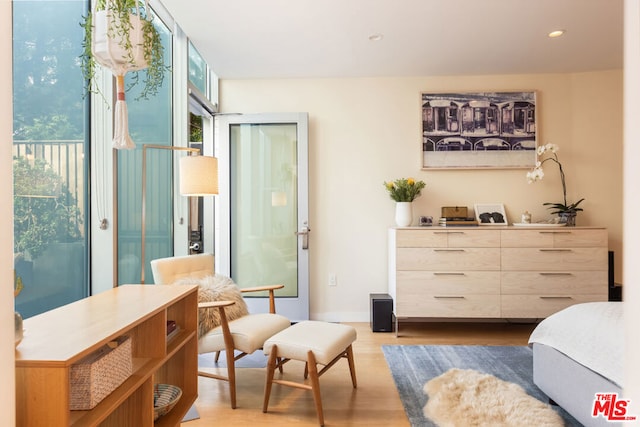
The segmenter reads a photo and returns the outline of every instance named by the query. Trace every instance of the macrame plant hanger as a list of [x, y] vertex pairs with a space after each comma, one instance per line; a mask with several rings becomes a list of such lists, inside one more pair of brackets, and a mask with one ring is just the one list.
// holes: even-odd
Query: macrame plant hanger
[[[120, 22], [120, 17], [113, 13], [115, 0], [106, 0], [105, 10], [93, 11], [94, 21], [92, 39], [92, 53], [97, 63], [110, 70], [116, 78], [116, 99], [114, 117], [113, 146], [116, 149], [132, 149], [136, 147], [129, 134], [128, 121], [128, 112], [125, 97], [125, 86], [124, 79], [127, 72], [141, 70], [148, 66], [144, 53], [143, 19], [140, 13], [139, 2], [136, 0], [135, 14], [129, 13], [130, 23]], [[145, 0], [145, 12], [149, 13], [148, 0]], [[123, 32], [123, 26], [128, 26], [127, 31]], [[128, 34], [129, 40], [124, 39]]]

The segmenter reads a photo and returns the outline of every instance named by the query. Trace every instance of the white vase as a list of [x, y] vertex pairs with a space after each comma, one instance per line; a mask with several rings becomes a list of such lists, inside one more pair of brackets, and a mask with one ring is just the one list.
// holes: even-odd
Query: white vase
[[396, 205], [395, 221], [397, 226], [402, 227], [406, 227], [411, 225], [412, 221], [412, 202], [397, 202]]

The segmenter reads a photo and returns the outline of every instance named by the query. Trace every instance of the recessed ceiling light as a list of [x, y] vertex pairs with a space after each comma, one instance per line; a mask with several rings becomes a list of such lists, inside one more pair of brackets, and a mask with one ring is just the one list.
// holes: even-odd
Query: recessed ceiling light
[[382, 40], [384, 36], [380, 33], [370, 34], [369, 39], [371, 41], [378, 41]]
[[551, 31], [548, 35], [548, 37], [552, 38], [556, 38], [561, 36], [565, 34], [566, 31], [564, 30], [553, 30], [555, 31]]

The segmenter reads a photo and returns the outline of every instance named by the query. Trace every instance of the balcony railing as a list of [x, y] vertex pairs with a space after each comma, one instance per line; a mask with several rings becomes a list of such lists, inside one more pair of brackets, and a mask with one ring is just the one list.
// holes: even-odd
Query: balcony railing
[[61, 177], [62, 181], [67, 187], [71, 195], [76, 202], [79, 212], [84, 212], [85, 194], [85, 187], [86, 183], [84, 177], [85, 161], [84, 140], [14, 140], [13, 145], [13, 157], [22, 157], [28, 160], [43, 159], [56, 174]]
[[[14, 254], [14, 267], [24, 286], [23, 290], [15, 299], [15, 308], [26, 318], [84, 297], [88, 294], [86, 243], [77, 233], [86, 238], [85, 228], [87, 223], [85, 206], [87, 181], [85, 177], [85, 144], [83, 140], [37, 140], [21, 141], [13, 141], [13, 157], [26, 161], [33, 166], [39, 159], [45, 163], [45, 170], [52, 171], [43, 176], [42, 172], [34, 169], [31, 177], [29, 169], [21, 173], [22, 181], [15, 184], [15, 198], [25, 198], [30, 201], [26, 213], [21, 210], [17, 211], [23, 216], [27, 216], [31, 222], [27, 229], [16, 231], [16, 242], [20, 232], [30, 244], [25, 244], [26, 251]], [[48, 231], [52, 228], [68, 225], [77, 228], [75, 234], [70, 234], [68, 239], [51, 238], [44, 234], [33, 232], [47, 222], [51, 224]], [[68, 200], [67, 211], [70, 217], [57, 217], [51, 212], [59, 210], [61, 194]], [[60, 193], [61, 182], [67, 188], [64, 194]], [[50, 209], [43, 199], [52, 200]], [[16, 209], [20, 206], [25, 207], [23, 203], [15, 203]], [[48, 180], [53, 174], [60, 179]], [[42, 240], [39, 247], [34, 241]]]

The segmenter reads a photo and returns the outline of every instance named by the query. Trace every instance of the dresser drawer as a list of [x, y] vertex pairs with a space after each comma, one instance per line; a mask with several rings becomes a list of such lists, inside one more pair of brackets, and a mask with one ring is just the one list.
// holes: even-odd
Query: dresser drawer
[[457, 229], [455, 230], [451, 230], [441, 231], [447, 233], [448, 241], [448, 248], [496, 248], [500, 247], [500, 230], [479, 230], [481, 229], [465, 230]]
[[501, 274], [501, 293], [509, 295], [515, 294], [538, 295], [600, 294], [605, 298], [607, 298], [608, 291], [607, 287], [608, 275], [607, 271], [575, 271], [571, 272], [517, 271], [503, 272]]
[[454, 248], [463, 247], [500, 247], [500, 234], [499, 230], [478, 230], [480, 229], [467, 230], [456, 228], [442, 229], [396, 230], [396, 243], [397, 247], [450, 247]]
[[586, 229], [580, 230], [574, 229], [570, 230], [566, 229], [564, 233], [557, 232], [554, 236], [554, 248], [581, 247], [601, 247], [608, 248], [608, 234], [606, 229]]
[[608, 266], [608, 251], [606, 247], [588, 247], [586, 248], [504, 248], [501, 251], [501, 262], [502, 270], [511, 271], [515, 270], [526, 271], [536, 270], [543, 271], [584, 271], [607, 270]]
[[408, 298], [404, 295], [398, 295], [396, 303], [396, 316], [400, 318], [409, 317], [442, 317], [465, 318], [493, 318], [500, 317], [500, 297], [498, 294], [494, 295], [487, 295], [443, 296], [433, 296], [425, 297], [419, 300], [414, 298]]
[[500, 272], [494, 271], [439, 272], [422, 271], [398, 271], [396, 275], [397, 284], [402, 290], [402, 292], [407, 298], [419, 300], [429, 296], [456, 296], [472, 294], [494, 294], [496, 295], [500, 293]]
[[501, 312], [503, 318], [544, 318], [565, 308], [575, 304], [581, 303], [603, 301], [602, 295], [573, 295], [570, 294], [566, 295], [555, 295], [551, 296], [539, 295], [501, 295]]
[[504, 248], [517, 247], [552, 248], [553, 246], [553, 235], [545, 231], [547, 230], [530, 230], [517, 229], [513, 230], [501, 230], [501, 247]]
[[397, 270], [420, 270], [433, 271], [438, 270], [447, 272], [454, 271], [465, 271], [472, 270], [483, 271], [500, 270], [500, 248], [398, 248], [396, 255], [396, 266]]
[[441, 234], [430, 229], [426, 230], [409, 230], [403, 229], [401, 230], [396, 230], [396, 245], [398, 248], [403, 247], [408, 247], [413, 248], [418, 247], [447, 247], [447, 234], [442, 232]]
[[578, 229], [564, 227], [560, 229], [524, 230], [501, 230], [501, 244], [502, 248], [515, 247], [554, 248], [589, 247], [608, 247], [608, 235], [606, 229]]

